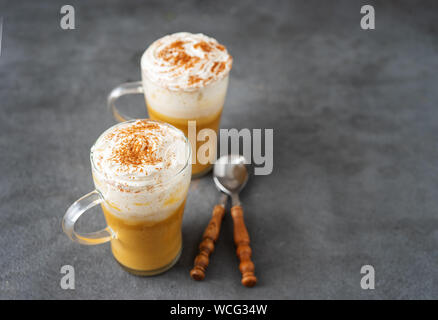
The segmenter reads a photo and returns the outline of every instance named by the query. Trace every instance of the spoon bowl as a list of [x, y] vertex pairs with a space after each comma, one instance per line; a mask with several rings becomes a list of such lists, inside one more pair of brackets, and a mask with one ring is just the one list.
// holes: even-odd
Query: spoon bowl
[[248, 171], [245, 164], [246, 162], [244, 157], [240, 155], [226, 155], [219, 158], [216, 162], [214, 166], [213, 175], [213, 179], [217, 188], [221, 191], [231, 196], [234, 194], [238, 194], [245, 186], [248, 180]]

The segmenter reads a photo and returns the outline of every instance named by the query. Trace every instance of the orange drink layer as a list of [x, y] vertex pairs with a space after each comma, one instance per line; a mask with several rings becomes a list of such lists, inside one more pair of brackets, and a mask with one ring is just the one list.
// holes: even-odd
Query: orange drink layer
[[123, 219], [113, 214], [102, 205], [103, 210], [108, 226], [117, 233], [117, 241], [112, 241], [111, 246], [112, 252], [116, 260], [123, 266], [127, 268], [134, 273], [146, 270], [159, 270], [169, 265], [180, 253], [182, 245], [182, 240], [181, 231], [184, 208], [185, 201], [179, 207], [166, 218], [159, 221], [137, 220]]

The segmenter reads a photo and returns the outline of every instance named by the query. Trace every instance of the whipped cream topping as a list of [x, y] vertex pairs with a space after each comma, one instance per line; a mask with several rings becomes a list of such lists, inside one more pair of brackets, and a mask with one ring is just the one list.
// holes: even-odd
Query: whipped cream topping
[[185, 201], [191, 179], [190, 150], [190, 145], [182, 132], [174, 127], [165, 123], [151, 120], [135, 120], [118, 124], [110, 128], [100, 136], [91, 150], [92, 173], [95, 186], [105, 200], [102, 204], [111, 213], [123, 219], [158, 221], [166, 218], [177, 210]]
[[186, 141], [182, 132], [167, 124], [149, 120], [137, 120], [135, 121], [122, 123], [113, 127], [108, 130], [100, 137], [92, 148], [92, 160], [98, 172], [106, 179], [123, 180], [129, 184], [129, 181], [135, 181], [147, 179], [154, 179], [154, 182], [159, 182], [175, 175], [184, 167], [187, 161], [187, 154]]
[[150, 45], [143, 55], [141, 61], [142, 68], [146, 76], [152, 81], [162, 86], [171, 90], [176, 90], [193, 91], [225, 77], [231, 69], [232, 65], [232, 58], [228, 53], [226, 48], [214, 39], [203, 34], [193, 34], [185, 32], [181, 32], [165, 36]]

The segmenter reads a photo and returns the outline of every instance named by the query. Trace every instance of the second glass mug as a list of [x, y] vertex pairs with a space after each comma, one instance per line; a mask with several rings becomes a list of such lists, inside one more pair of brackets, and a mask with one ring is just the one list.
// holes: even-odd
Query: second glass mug
[[[163, 121], [169, 123], [182, 131], [188, 137], [188, 121], [196, 121], [196, 133], [207, 128], [215, 131], [217, 135], [227, 90], [229, 75], [207, 85], [192, 91], [177, 90], [171, 90], [153, 82], [148, 77], [142, 67], [142, 81], [124, 83], [113, 89], [108, 97], [108, 106], [117, 121], [124, 121], [132, 119], [132, 118], [119, 111], [115, 104], [116, 100], [122, 96], [132, 94], [144, 94], [148, 114], [150, 119]], [[198, 148], [205, 142], [191, 141], [193, 151], [192, 158], [192, 176], [196, 178], [205, 174], [211, 169], [212, 165], [210, 162], [205, 164], [199, 162], [196, 157]], [[215, 155], [211, 154], [208, 158], [215, 160]], [[197, 117], [192, 117], [195, 112]], [[178, 109], [178, 115], [174, 112]]]
[[[87, 245], [95, 245], [107, 242], [111, 242], [112, 253], [117, 262], [126, 270], [131, 273], [144, 276], [159, 274], [169, 269], [178, 261], [182, 248], [182, 218], [191, 177], [191, 148], [188, 139], [184, 137], [182, 132], [170, 125], [161, 123], [178, 131], [185, 142], [185, 162], [180, 171], [170, 178], [159, 183], [153, 182], [145, 176], [141, 181], [137, 180], [134, 186], [130, 186], [131, 192], [122, 191], [117, 188], [117, 184], [129, 183], [130, 177], [116, 177], [110, 181], [101, 174], [94, 161], [92, 147], [90, 157], [95, 190], [85, 195], [70, 206], [65, 215], [62, 222], [62, 228], [72, 241]], [[75, 231], [74, 225], [81, 215], [91, 208], [100, 204], [108, 226], [100, 231], [85, 234]], [[133, 219], [124, 215], [124, 211], [116, 215], [114, 210], [119, 210], [112, 200], [122, 196], [127, 201], [139, 208], [146, 207], [151, 199], [162, 199], [162, 205], [151, 217]], [[169, 210], [168, 204], [179, 204], [165, 218], [157, 220], [156, 216]], [[106, 130], [97, 140], [95, 144], [108, 132], [114, 128], [125, 123], [120, 123]], [[146, 194], [144, 203], [138, 203], [138, 194]], [[145, 121], [154, 122], [150, 120]]]

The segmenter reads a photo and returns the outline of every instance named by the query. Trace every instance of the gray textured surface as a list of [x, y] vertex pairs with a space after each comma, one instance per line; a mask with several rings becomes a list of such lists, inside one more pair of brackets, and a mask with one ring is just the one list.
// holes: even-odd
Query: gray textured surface
[[[438, 6], [433, 1], [375, 1], [377, 30], [368, 33], [359, 29], [361, 2], [296, 1], [272, 3], [240, 1], [185, 1], [176, 5], [151, 2], [140, 6], [133, 1], [70, 1], [76, 8], [77, 30], [64, 32], [59, 26], [60, 2], [26, 1], [1, 1], [0, 14], [4, 18], [2, 52], [0, 59], [0, 298], [142, 298], [150, 299], [207, 298], [438, 298], [438, 216], [438, 89]], [[218, 196], [209, 177], [193, 182], [184, 219], [184, 249], [182, 257], [175, 267], [159, 277], [141, 278], [126, 274], [111, 257], [109, 245], [87, 247], [72, 243], [61, 231], [60, 220], [71, 202], [92, 189], [88, 149], [100, 133], [114, 123], [105, 108], [106, 93], [120, 82], [140, 79], [139, 59], [142, 52], [153, 40], [165, 34], [182, 30], [212, 35], [228, 46], [235, 61], [221, 127], [274, 128], [274, 174], [253, 178], [242, 196], [260, 284], [252, 289], [242, 288], [233, 245], [231, 219], [227, 217], [205, 282], [193, 282], [188, 275], [203, 230]], [[360, 287], [360, 266], [371, 263], [376, 269], [376, 291], [363, 291]], [[70, 264], [76, 268], [76, 291], [65, 291], [60, 288], [60, 266]], [[103, 224], [103, 218], [83, 218], [81, 226], [90, 231]], [[132, 98], [128, 102], [142, 116], [142, 98]]]

